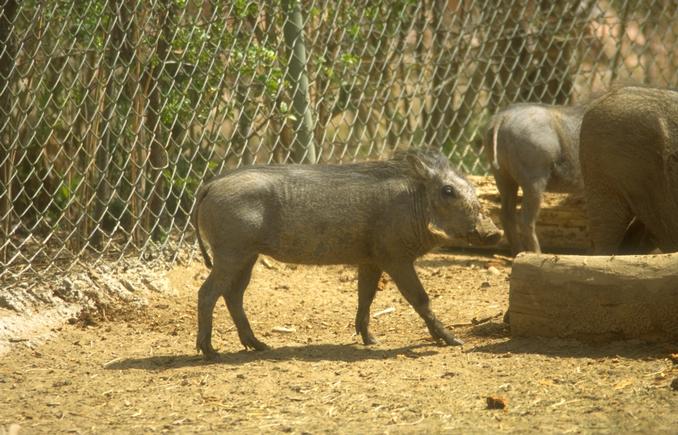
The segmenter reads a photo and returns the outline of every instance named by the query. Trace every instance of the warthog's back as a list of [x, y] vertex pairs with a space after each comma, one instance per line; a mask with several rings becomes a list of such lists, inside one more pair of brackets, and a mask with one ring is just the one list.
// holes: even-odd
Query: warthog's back
[[[666, 170], [677, 163], [678, 145], [678, 92], [647, 88], [626, 87], [612, 92], [593, 104], [584, 117], [581, 138], [582, 168], [590, 172], [600, 172], [607, 173], [614, 178], [630, 192], [641, 194], [645, 194], [658, 188], [667, 189], [668, 182], [678, 189], [678, 179], [672, 181], [665, 178]], [[634, 172], [640, 176], [634, 177]]]

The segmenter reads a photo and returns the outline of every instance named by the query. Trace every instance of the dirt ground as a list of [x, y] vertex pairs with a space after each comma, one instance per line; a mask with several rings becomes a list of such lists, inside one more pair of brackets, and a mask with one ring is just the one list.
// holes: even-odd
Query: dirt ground
[[[195, 351], [197, 289], [208, 271], [198, 262], [178, 266], [168, 273], [171, 292], [149, 292], [147, 307], [107, 314], [109, 319], [78, 317], [45, 343], [34, 346], [29, 342], [16, 342], [11, 351], [0, 358], [0, 434], [19, 428], [19, 433], [266, 432], [307, 433], [343, 433], [632, 432], [675, 433], [678, 429], [678, 392], [669, 385], [678, 375], [678, 344], [645, 344], [637, 341], [594, 346], [572, 341], [512, 338], [500, 318], [507, 306], [510, 263], [505, 257], [438, 253], [421, 258], [416, 265], [439, 318], [467, 343], [462, 347], [442, 347], [431, 341], [423, 323], [390, 281], [385, 283], [373, 306], [372, 330], [381, 344], [365, 348], [354, 334], [353, 321], [357, 304], [355, 271], [348, 267], [314, 267], [285, 265], [268, 259], [257, 264], [244, 303], [256, 334], [274, 349], [261, 352], [243, 351], [223, 302], [216, 307], [214, 343], [221, 353], [217, 361], [204, 361]], [[494, 405], [500, 409], [488, 409], [488, 397], [495, 397]]]

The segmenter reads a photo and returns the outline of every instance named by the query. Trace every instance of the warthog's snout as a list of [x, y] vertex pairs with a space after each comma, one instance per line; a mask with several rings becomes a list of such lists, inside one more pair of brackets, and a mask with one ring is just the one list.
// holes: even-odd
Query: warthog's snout
[[479, 217], [474, 229], [469, 233], [468, 238], [469, 243], [476, 245], [494, 245], [498, 243], [503, 235], [502, 231], [498, 229], [491, 219], [481, 214]]

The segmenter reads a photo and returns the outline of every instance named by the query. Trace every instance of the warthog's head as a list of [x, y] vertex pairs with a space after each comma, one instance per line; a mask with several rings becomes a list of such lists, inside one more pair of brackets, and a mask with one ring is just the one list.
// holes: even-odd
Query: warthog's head
[[469, 243], [479, 245], [490, 245], [495, 244], [500, 240], [502, 233], [489, 218], [483, 215], [474, 187], [464, 176], [449, 166], [447, 158], [440, 153], [430, 153], [408, 153], [406, 157], [418, 177], [424, 184], [429, 207], [428, 228], [431, 233], [444, 240], [464, 240]]

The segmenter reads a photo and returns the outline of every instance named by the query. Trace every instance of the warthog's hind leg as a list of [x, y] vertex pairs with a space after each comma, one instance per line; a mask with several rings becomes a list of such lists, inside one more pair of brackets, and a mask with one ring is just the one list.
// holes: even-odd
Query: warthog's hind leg
[[501, 209], [500, 218], [504, 232], [510, 247], [512, 255], [516, 255], [523, 250], [522, 242], [518, 229], [516, 219], [517, 209], [516, 211], [518, 185], [509, 175], [505, 174], [501, 171], [495, 170], [494, 172], [497, 188], [500, 194], [501, 204]]
[[523, 190], [523, 195], [521, 207], [521, 217], [520, 228], [523, 246], [525, 250], [538, 253], [542, 250], [536, 232], [536, 226], [541, 204], [542, 196], [546, 186], [546, 178], [539, 180], [528, 186], [522, 186]]
[[228, 268], [237, 272], [231, 275], [232, 279], [232, 285], [225, 287], [223, 295], [230, 314], [235, 324], [241, 342], [246, 349], [265, 350], [270, 347], [256, 338], [253, 332], [245, 312], [243, 304], [244, 292], [250, 282], [252, 269], [257, 259], [256, 255], [239, 267], [230, 267]]
[[213, 313], [216, 302], [221, 293], [214, 285], [213, 273], [212, 271], [208, 277], [202, 285], [198, 293], [198, 331], [196, 345], [198, 352], [202, 352], [206, 358], [211, 358], [215, 356], [216, 352], [211, 343], [212, 327]]
[[383, 272], [375, 266], [371, 265], [360, 265], [358, 272], [358, 306], [355, 323], [356, 331], [361, 337], [365, 345], [376, 344], [377, 341], [368, 329], [369, 324], [370, 308], [377, 291], [378, 282]]

